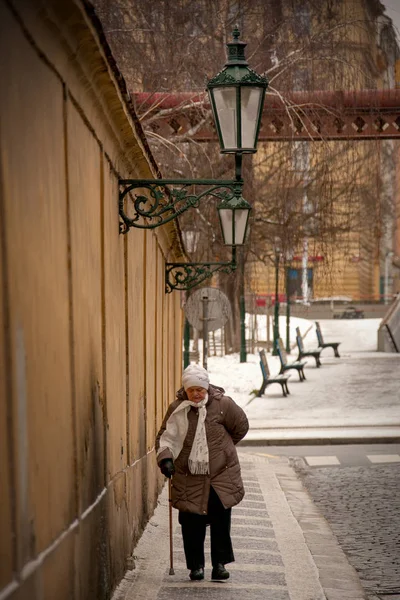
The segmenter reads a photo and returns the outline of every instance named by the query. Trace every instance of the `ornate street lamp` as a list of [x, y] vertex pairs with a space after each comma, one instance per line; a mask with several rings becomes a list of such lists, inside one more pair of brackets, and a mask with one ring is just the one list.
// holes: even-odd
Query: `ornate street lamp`
[[186, 250], [191, 254], [196, 252], [200, 238], [200, 231], [195, 229], [186, 229], [182, 233], [182, 235]]
[[[120, 233], [127, 233], [131, 227], [150, 229], [160, 226], [176, 218], [191, 207], [197, 207], [204, 198], [219, 199], [218, 208], [224, 243], [232, 247], [232, 258], [230, 262], [187, 263], [166, 263], [165, 271], [166, 293], [175, 290], [188, 290], [204, 281], [217, 272], [232, 273], [236, 268], [236, 246], [244, 243], [247, 230], [249, 214], [251, 207], [242, 196], [243, 183], [242, 174], [242, 155], [246, 153], [254, 153], [256, 149], [265, 94], [268, 83], [267, 79], [248, 68], [244, 53], [245, 44], [239, 40], [239, 32], [237, 28], [233, 31], [233, 41], [227, 44], [228, 50], [228, 60], [223, 70], [209, 81], [207, 88], [209, 92], [211, 105], [221, 146], [221, 152], [235, 154], [235, 178], [231, 180], [165, 179], [140, 180], [134, 179], [119, 180], [120, 190], [119, 197]], [[204, 188], [200, 193], [192, 192], [193, 186]]]
[[[186, 228], [182, 233], [182, 235], [186, 250], [191, 254], [195, 253], [197, 249], [200, 238], [200, 230]], [[186, 316], [185, 317], [183, 332], [183, 370], [190, 364], [190, 324]], [[186, 303], [188, 298], [188, 295], [186, 295]]]
[[241, 195], [237, 195], [230, 199], [225, 199], [217, 206], [224, 243], [231, 246], [243, 245], [245, 242], [251, 206]]
[[223, 70], [208, 82], [207, 87], [222, 153], [255, 153], [256, 149], [267, 83], [265, 78], [259, 75], [248, 67], [244, 51], [247, 44], [239, 40], [240, 31], [235, 27], [232, 42], [227, 43], [228, 51], [228, 59]]

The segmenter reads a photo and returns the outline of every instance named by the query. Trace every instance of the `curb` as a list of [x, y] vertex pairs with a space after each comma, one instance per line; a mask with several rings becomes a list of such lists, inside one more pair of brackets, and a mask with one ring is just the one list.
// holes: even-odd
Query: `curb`
[[279, 438], [275, 439], [267, 438], [244, 440], [237, 444], [238, 447], [277, 446], [292, 446], [315, 445], [325, 445], [378, 444], [400, 444], [400, 436], [394, 436], [380, 437], [376, 437], [357, 437], [339, 438], [335, 437], [307, 438]]

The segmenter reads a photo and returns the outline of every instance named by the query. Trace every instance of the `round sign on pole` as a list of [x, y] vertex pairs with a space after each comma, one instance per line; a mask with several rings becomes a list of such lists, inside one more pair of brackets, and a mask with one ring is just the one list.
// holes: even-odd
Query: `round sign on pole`
[[198, 290], [190, 296], [185, 306], [185, 313], [186, 317], [192, 326], [202, 333], [204, 316], [203, 317], [204, 307], [204, 303], [207, 302], [207, 327], [208, 331], [213, 331], [221, 328], [231, 316], [231, 308], [230, 303], [226, 295], [217, 288], [206, 287]]

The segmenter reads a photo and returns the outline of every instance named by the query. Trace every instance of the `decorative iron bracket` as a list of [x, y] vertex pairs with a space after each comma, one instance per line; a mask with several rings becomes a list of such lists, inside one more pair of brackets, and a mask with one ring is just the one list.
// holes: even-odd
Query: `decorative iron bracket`
[[[240, 196], [244, 182], [239, 178], [235, 180], [178, 180], [162, 179], [140, 180], [128, 179], [119, 181], [120, 190], [119, 197], [120, 233], [127, 233], [131, 227], [146, 229], [152, 229], [165, 224], [176, 218], [191, 207], [198, 207], [202, 199], [206, 197], [213, 197], [219, 200], [229, 200], [236, 196]], [[136, 189], [148, 190], [148, 195], [140, 194], [132, 196], [132, 216], [128, 216], [125, 207], [129, 194]], [[190, 193], [189, 188], [192, 186], [207, 186], [207, 189], [198, 194]]]
[[170, 293], [175, 290], [182, 291], [189, 290], [194, 287], [213, 276], [217, 272], [229, 274], [235, 271], [237, 267], [236, 256], [236, 247], [232, 246], [232, 258], [231, 262], [215, 262], [193, 263], [166, 263], [165, 268], [165, 292]]

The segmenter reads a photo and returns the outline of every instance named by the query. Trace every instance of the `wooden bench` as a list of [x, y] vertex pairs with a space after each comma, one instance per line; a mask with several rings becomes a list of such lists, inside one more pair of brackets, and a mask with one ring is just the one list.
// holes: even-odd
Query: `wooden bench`
[[261, 397], [264, 393], [267, 386], [273, 383], [277, 383], [281, 385], [283, 396], [287, 397], [286, 396], [290, 393], [288, 388], [287, 381], [290, 375], [279, 374], [272, 377], [271, 376], [267, 360], [267, 358], [264, 348], [259, 352], [260, 360], [260, 366], [263, 378], [262, 386], [257, 394], [257, 397]]
[[281, 365], [280, 374], [282, 374], [287, 371], [292, 369], [297, 370], [299, 377], [300, 381], [304, 381], [306, 378], [304, 372], [304, 367], [307, 363], [307, 361], [297, 361], [290, 363], [288, 361], [287, 354], [285, 349], [281, 338], [279, 338], [277, 345], [277, 350]]
[[303, 340], [300, 331], [299, 327], [296, 327], [296, 340], [299, 352], [297, 361], [301, 360], [305, 357], [312, 357], [315, 359], [317, 368], [321, 367], [320, 355], [322, 350], [321, 348], [309, 349], [305, 349]]
[[316, 333], [318, 342], [318, 346], [321, 348], [321, 352], [324, 348], [329, 348], [330, 346], [333, 350], [336, 357], [340, 357], [339, 350], [338, 352], [338, 347], [340, 344], [340, 342], [324, 342], [324, 341], [322, 333], [320, 326], [320, 322], [316, 321]]

